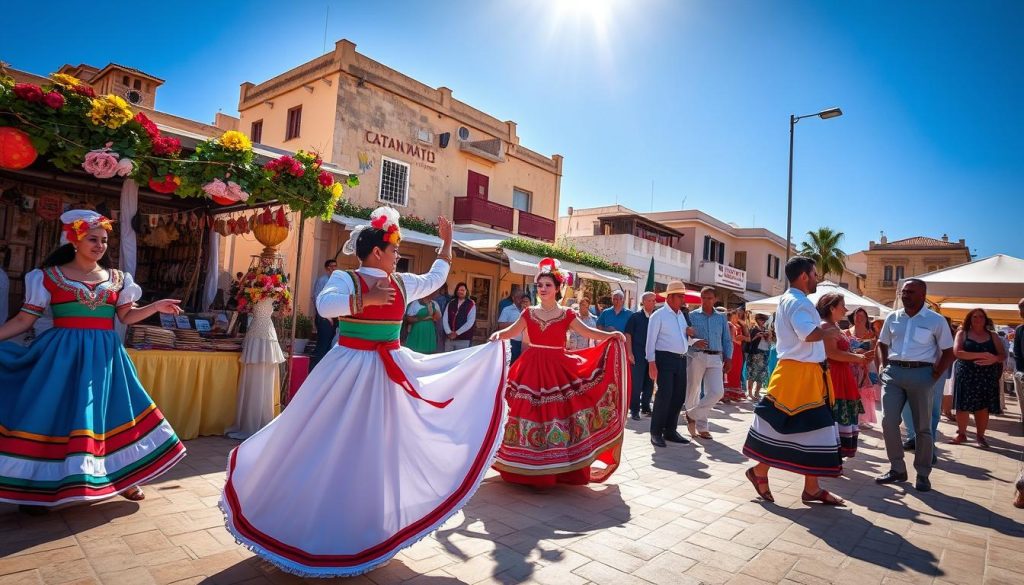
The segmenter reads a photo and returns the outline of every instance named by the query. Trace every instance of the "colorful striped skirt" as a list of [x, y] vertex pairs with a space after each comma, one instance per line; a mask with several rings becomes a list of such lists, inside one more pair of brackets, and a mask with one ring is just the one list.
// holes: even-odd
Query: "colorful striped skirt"
[[824, 371], [819, 364], [781, 360], [773, 373], [767, 395], [754, 407], [754, 417], [743, 450], [748, 457], [771, 466], [803, 475], [834, 477], [841, 475], [840, 436], [828, 398], [827, 382], [822, 375]]
[[147, 482], [169, 469], [185, 455], [185, 448], [143, 388], [116, 332], [109, 330], [54, 328], [43, 333], [29, 348], [9, 343], [0, 344], [0, 501], [27, 505], [48, 506], [107, 498]]

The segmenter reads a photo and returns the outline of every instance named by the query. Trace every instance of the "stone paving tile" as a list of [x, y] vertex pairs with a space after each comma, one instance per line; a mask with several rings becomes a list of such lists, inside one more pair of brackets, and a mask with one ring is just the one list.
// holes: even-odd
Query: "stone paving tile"
[[[1024, 584], [1024, 512], [1009, 504], [1024, 442], [1011, 416], [993, 417], [990, 433], [993, 450], [984, 451], [971, 444], [939, 446], [940, 463], [932, 476], [934, 492], [920, 495], [911, 484], [879, 487], [872, 479], [888, 467], [878, 430], [863, 431], [858, 456], [846, 463], [846, 476], [824, 484], [850, 504], [843, 508], [808, 507], [799, 501], [803, 480], [795, 475], [774, 470], [769, 478], [778, 503], [759, 502], [743, 474], [748, 462], [740, 453], [751, 409], [745, 405], [720, 406], [711, 416], [716, 440], [652, 451], [644, 431], [649, 421], [629, 421], [620, 469], [606, 484], [539, 492], [503, 483], [492, 473], [469, 504], [436, 533], [397, 556], [391, 563], [362, 577], [314, 581], [286, 574], [234, 543], [216, 506], [224, 476], [224, 458], [236, 442], [213, 436], [188, 442], [189, 457], [147, 489], [147, 499], [139, 504], [120, 499], [58, 510], [41, 517], [20, 516], [12, 506], [0, 504], [0, 584], [80, 585], [121, 583], [138, 584], [289, 585], [305, 583], [359, 585], [402, 583], [441, 585], [461, 583], [567, 585], [605, 584], [630, 585], [709, 583], [734, 585], [848, 583], [862, 585]], [[940, 440], [950, 438], [952, 426], [940, 425]], [[1018, 406], [1012, 398], [1007, 404], [1015, 417]]]

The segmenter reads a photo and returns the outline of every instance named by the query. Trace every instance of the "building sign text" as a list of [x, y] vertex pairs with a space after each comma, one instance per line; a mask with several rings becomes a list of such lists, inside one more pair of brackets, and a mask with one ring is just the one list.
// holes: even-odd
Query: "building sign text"
[[390, 136], [367, 130], [365, 133], [365, 139], [368, 143], [380, 146], [382, 148], [396, 151], [400, 153], [420, 160], [427, 163], [435, 164], [435, 152], [412, 142], [405, 142]]

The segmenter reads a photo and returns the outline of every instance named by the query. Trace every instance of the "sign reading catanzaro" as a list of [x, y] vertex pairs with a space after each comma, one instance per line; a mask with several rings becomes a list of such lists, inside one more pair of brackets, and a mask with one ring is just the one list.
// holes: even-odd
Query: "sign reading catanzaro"
[[429, 149], [421, 147], [413, 142], [407, 142], [382, 134], [367, 130], [365, 133], [365, 140], [369, 143], [412, 157], [431, 164], [435, 163], [435, 152]]

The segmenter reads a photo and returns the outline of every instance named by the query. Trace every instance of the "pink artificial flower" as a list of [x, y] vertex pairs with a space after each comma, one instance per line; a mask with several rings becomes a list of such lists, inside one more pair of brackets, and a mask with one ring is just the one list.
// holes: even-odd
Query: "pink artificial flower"
[[41, 102], [43, 99], [43, 93], [41, 88], [35, 84], [23, 83], [14, 84], [13, 90], [14, 94], [18, 97], [29, 102]]
[[215, 197], [222, 198], [227, 198], [227, 185], [219, 179], [214, 179], [202, 186], [202, 190], [211, 198]]
[[97, 178], [105, 179], [113, 177], [117, 174], [119, 164], [118, 157], [112, 154], [107, 147], [103, 149], [93, 150], [86, 154], [82, 166], [85, 171]]
[[334, 179], [332, 174], [325, 171], [321, 171], [318, 177], [318, 181], [322, 186], [326, 187], [330, 187], [334, 183]]
[[227, 197], [237, 201], [246, 202], [250, 194], [243, 190], [240, 185], [232, 181], [227, 181]]
[[120, 159], [117, 164], [116, 174], [123, 177], [129, 175], [134, 169], [132, 160], [126, 157]]
[[48, 93], [43, 96], [42, 100], [44, 104], [52, 109], [57, 110], [64, 106], [65, 102], [65, 99], [63, 95], [54, 91]]

